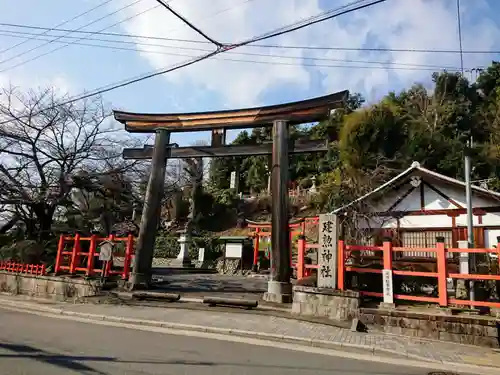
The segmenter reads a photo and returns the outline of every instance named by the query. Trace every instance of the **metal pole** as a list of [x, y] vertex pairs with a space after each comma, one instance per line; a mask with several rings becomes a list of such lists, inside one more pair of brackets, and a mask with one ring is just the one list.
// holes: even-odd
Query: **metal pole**
[[170, 139], [170, 133], [165, 130], [158, 130], [156, 133], [154, 151], [151, 166], [151, 171], [145, 195], [144, 206], [142, 212], [133, 270], [130, 279], [130, 285], [132, 289], [144, 288], [148, 288], [150, 284], [152, 263], [157, 227], [159, 220], [161, 205], [164, 189], [164, 184], [167, 158], [171, 149], [167, 147]]
[[[471, 176], [471, 170], [472, 172], [470, 153], [472, 146], [472, 135], [471, 135], [465, 149], [464, 162], [466, 193], [467, 221], [468, 247], [472, 248], [474, 245], [473, 220], [472, 203]], [[460, 4], [460, 0], [456, 0], [457, 15], [458, 37], [460, 52], [461, 73], [464, 78], [464, 67], [462, 41], [461, 23]], [[469, 273], [474, 272], [475, 264], [475, 258], [473, 253], [469, 253]], [[470, 288], [469, 295], [471, 301], [474, 301], [474, 281], [470, 279], [469, 284]]]
[[[465, 173], [466, 195], [467, 223], [467, 240], [469, 249], [474, 247], [473, 215], [472, 199], [471, 176], [471, 169], [470, 147], [472, 143], [470, 139], [465, 151], [464, 164]], [[474, 254], [470, 253], [468, 255], [469, 269], [469, 273], [474, 272], [474, 268], [475, 264]], [[470, 300], [474, 302], [474, 281], [470, 279], [469, 283], [470, 291]]]

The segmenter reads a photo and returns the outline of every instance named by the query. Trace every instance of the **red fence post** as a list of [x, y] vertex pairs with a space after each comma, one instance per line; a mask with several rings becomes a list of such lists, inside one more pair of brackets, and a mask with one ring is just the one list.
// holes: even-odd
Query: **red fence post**
[[342, 291], [344, 290], [345, 268], [345, 244], [344, 240], [339, 240], [338, 243], [338, 262], [337, 279], [338, 289]]
[[129, 234], [127, 238], [127, 243], [126, 247], [124, 263], [122, 277], [123, 280], [128, 280], [129, 275], [132, 256], [133, 252], [134, 238], [132, 234]]
[[[497, 271], [500, 275], [500, 236], [498, 237], [497, 238], [497, 249], [496, 247], [497, 253], [498, 269]], [[498, 292], [497, 293], [498, 295]]]
[[392, 249], [392, 241], [388, 239], [384, 239], [383, 246], [383, 268], [386, 270], [392, 270], [392, 256], [393, 258]]
[[78, 233], [77, 232], [74, 238], [74, 243], [71, 258], [70, 268], [69, 272], [70, 274], [74, 274], [76, 270], [75, 269], [77, 265], [78, 259], [78, 254], [80, 250], [80, 234]]
[[253, 272], [257, 272], [258, 265], [259, 247], [260, 238], [259, 237], [260, 228], [256, 228], [254, 239], [253, 259], [253, 263], [252, 270]]
[[390, 304], [394, 304], [393, 291], [393, 280], [392, 261], [393, 257], [392, 244], [392, 239], [386, 237], [383, 242], [383, 263], [382, 284], [384, 303]]
[[298, 236], [298, 247], [297, 268], [297, 280], [304, 278], [305, 274], [305, 261], [306, 245], [306, 241], [305, 236], [306, 235], [302, 234]]
[[86, 275], [88, 276], [92, 276], [94, 267], [94, 259], [96, 250], [97, 242], [97, 236], [96, 234], [92, 234], [90, 240], [88, 257], [87, 262], [87, 266]]
[[55, 275], [56, 274], [60, 272], [60, 268], [62, 259], [63, 256], [62, 253], [64, 250], [64, 243], [65, 239], [64, 238], [64, 234], [61, 234], [59, 239], [57, 253], [55, 266], [54, 271]]
[[439, 302], [440, 306], [446, 307], [448, 303], [447, 290], [447, 265], [446, 256], [445, 241], [444, 237], [436, 237], [437, 261], [438, 285], [438, 294]]

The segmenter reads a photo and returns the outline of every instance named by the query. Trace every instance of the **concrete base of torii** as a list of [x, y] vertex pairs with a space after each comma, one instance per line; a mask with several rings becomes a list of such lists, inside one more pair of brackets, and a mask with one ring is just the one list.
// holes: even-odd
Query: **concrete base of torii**
[[264, 293], [263, 300], [267, 302], [278, 303], [292, 303], [293, 296], [292, 291], [292, 284], [289, 282], [282, 282], [269, 280], [268, 283], [268, 291]]

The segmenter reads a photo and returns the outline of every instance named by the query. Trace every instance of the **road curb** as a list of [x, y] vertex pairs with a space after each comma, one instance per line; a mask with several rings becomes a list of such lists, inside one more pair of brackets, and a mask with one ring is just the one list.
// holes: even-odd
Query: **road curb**
[[[90, 324], [114, 326], [173, 335], [186, 335], [190, 336], [189, 332], [193, 332], [193, 336], [204, 337], [205, 334], [212, 335], [212, 339], [224, 340], [253, 345], [260, 345], [288, 350], [295, 350], [322, 355], [331, 355], [353, 360], [372, 361], [374, 365], [378, 363], [390, 363], [394, 365], [401, 365], [429, 370], [431, 368], [442, 373], [452, 370], [467, 373], [480, 373], [486, 375], [497, 375], [498, 367], [488, 365], [484, 366], [462, 362], [453, 363], [414, 356], [404, 357], [398, 352], [385, 350], [384, 353], [390, 352], [397, 353], [397, 357], [381, 355], [380, 350], [367, 351], [366, 346], [349, 344], [343, 345], [333, 345], [330, 341], [313, 340], [288, 336], [261, 333], [257, 334], [245, 331], [219, 328], [219, 329], [208, 328], [192, 325], [187, 325], [165, 322], [161, 324], [149, 324], [153, 321], [117, 317], [113, 319], [102, 315], [73, 312], [69, 312], [62, 309], [46, 307], [39, 309], [34, 306], [28, 306], [20, 307], [21, 304], [8, 303], [1, 306], [4, 310], [28, 313], [49, 318], [57, 318]], [[362, 349], [362, 352], [351, 350], [341, 350], [342, 348], [349, 349]], [[188, 328], [202, 328], [195, 330]]]
[[310, 339], [302, 337], [261, 332], [256, 332], [234, 329], [215, 327], [207, 327], [196, 325], [187, 324], [162, 321], [146, 320], [122, 317], [110, 316], [72, 311], [68, 311], [63, 309], [39, 305], [35, 303], [17, 302], [2, 300], [3, 304], [0, 307], [10, 310], [34, 313], [40, 312], [71, 317], [75, 317], [98, 321], [106, 321], [110, 322], [152, 327], [164, 328], [227, 335], [234, 335], [242, 337], [290, 343], [335, 350], [342, 348], [350, 350], [361, 350], [366, 353], [374, 355], [391, 355], [408, 359], [424, 361], [430, 363], [445, 363], [443, 362], [405, 352], [377, 347], [372, 345], [366, 345], [334, 342], [323, 340]]

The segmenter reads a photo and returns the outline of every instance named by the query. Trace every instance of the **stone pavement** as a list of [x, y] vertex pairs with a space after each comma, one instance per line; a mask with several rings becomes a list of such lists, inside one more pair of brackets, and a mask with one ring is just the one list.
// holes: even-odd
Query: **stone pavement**
[[91, 319], [117, 321], [124, 323], [137, 324], [220, 333], [275, 340], [294, 341], [308, 345], [368, 351], [376, 355], [394, 355], [433, 362], [465, 364], [500, 367], [500, 352], [482, 347], [478, 347], [374, 332], [362, 333], [336, 327], [286, 318], [249, 313], [205, 311], [174, 308], [164, 308], [139, 306], [80, 304], [71, 304], [47, 301], [29, 300], [25, 298], [2, 295], [0, 299], [1, 306], [26, 310], [34, 310], [66, 315], [78, 316]]

